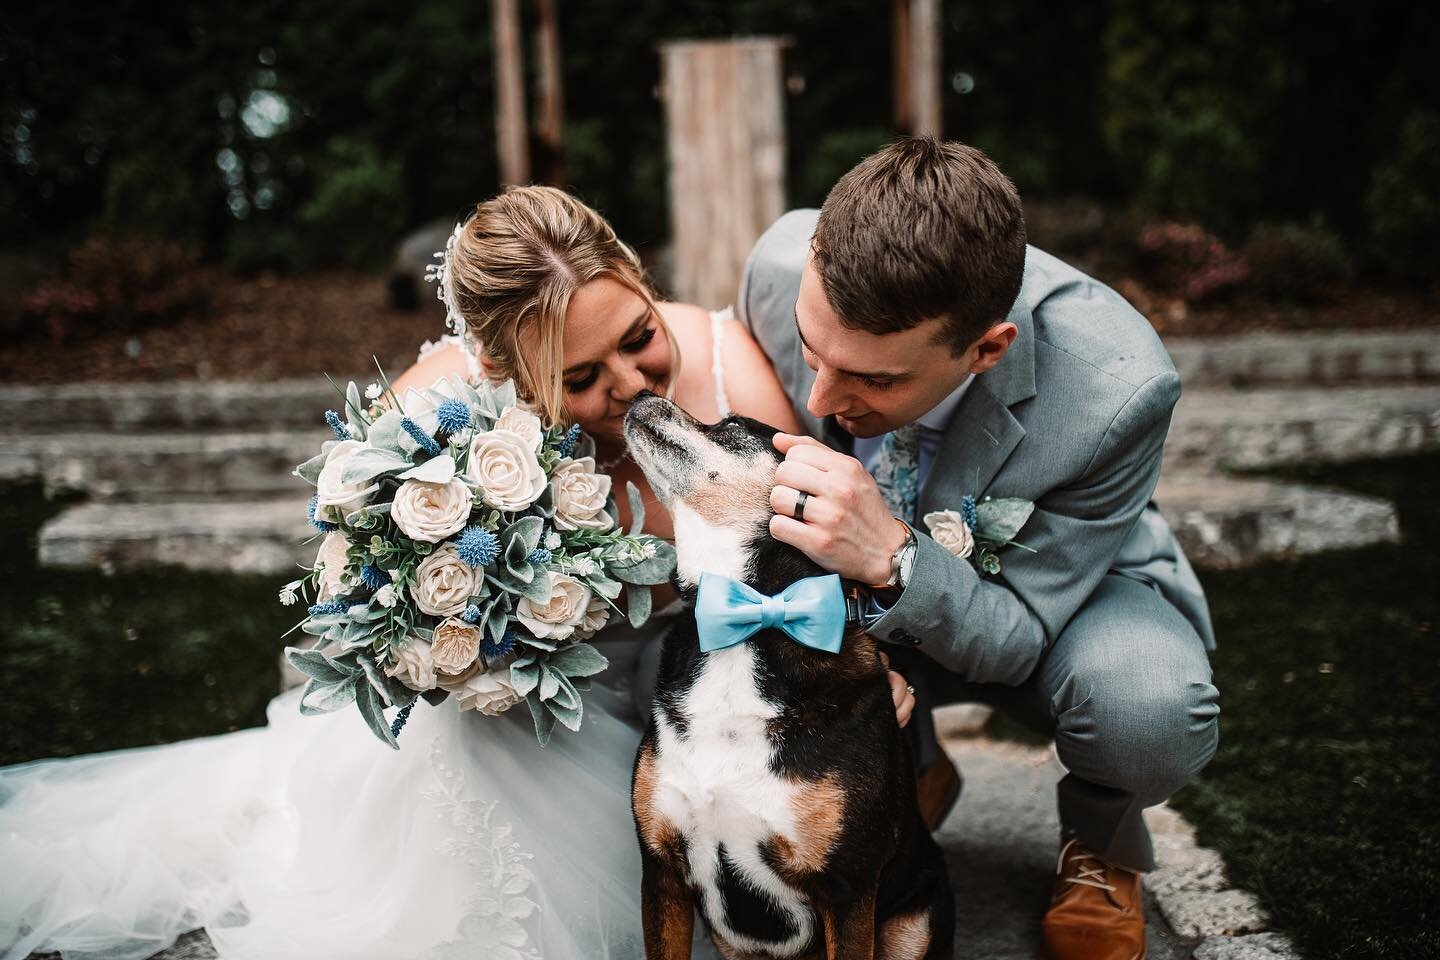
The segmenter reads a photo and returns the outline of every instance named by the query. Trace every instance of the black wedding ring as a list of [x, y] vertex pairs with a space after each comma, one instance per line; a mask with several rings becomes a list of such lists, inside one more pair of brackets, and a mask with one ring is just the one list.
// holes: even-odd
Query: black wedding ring
[[793, 513], [793, 519], [803, 522], [804, 508], [809, 495], [804, 491], [797, 491], [797, 497]]

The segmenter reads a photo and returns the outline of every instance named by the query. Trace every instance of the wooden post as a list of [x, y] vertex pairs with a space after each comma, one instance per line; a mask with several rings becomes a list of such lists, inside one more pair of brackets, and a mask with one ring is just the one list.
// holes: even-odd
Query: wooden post
[[491, 0], [496, 92], [496, 127], [500, 180], [503, 186], [526, 184], [530, 179], [528, 139], [524, 97], [523, 58], [521, 44], [517, 0]]
[[745, 260], [758, 236], [784, 211], [784, 161], [785, 157], [783, 51], [790, 42], [783, 38], [759, 37], [733, 40], [672, 42], [661, 45], [662, 87], [667, 133], [674, 269], [672, 283], [677, 297], [712, 309], [733, 303]]
[[563, 145], [564, 104], [561, 50], [556, 0], [535, 0], [537, 20], [535, 39], [535, 52], [537, 69], [535, 99], [535, 175], [538, 182], [559, 186], [564, 184]]
[[941, 102], [942, 79], [941, 16], [939, 0], [892, 0], [892, 40], [893, 116], [896, 129], [906, 133], [941, 137], [943, 128]]

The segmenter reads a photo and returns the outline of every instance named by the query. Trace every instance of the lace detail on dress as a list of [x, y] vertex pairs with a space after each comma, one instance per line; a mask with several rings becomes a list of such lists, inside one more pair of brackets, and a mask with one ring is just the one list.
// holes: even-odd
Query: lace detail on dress
[[723, 418], [730, 415], [731, 409], [725, 388], [721, 347], [726, 323], [734, 319], [733, 307], [727, 307], [722, 310], [710, 312], [712, 339], [712, 374], [715, 384], [715, 398], [720, 417]]
[[425, 342], [420, 346], [416, 363], [423, 361], [426, 357], [435, 352], [452, 346], [459, 347], [465, 355], [470, 378], [474, 379], [483, 377], [483, 369], [479, 359], [471, 348], [469, 341], [462, 335], [452, 334], [442, 336], [438, 340]]
[[541, 907], [527, 895], [535, 877], [529, 865], [534, 855], [521, 850], [509, 823], [494, 820], [499, 801], [465, 799], [465, 776], [446, 762], [440, 736], [435, 738], [430, 749], [430, 760], [437, 782], [423, 794], [437, 809], [437, 814], [455, 829], [439, 848], [445, 855], [462, 858], [478, 878], [466, 900], [466, 912], [458, 926], [459, 939], [439, 944], [425, 956], [458, 960], [543, 960], [532, 943], [531, 919], [537, 915]]

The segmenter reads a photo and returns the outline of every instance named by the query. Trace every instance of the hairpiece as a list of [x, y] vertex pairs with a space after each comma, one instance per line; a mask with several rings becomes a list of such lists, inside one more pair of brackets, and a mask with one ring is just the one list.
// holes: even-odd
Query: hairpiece
[[466, 331], [466, 322], [459, 308], [453, 285], [453, 250], [456, 242], [463, 232], [465, 225], [463, 221], [456, 225], [443, 250], [435, 252], [433, 256], [439, 263], [428, 264], [426, 268], [426, 280], [437, 284], [436, 297], [445, 307], [447, 325], [453, 333], [464, 338]]

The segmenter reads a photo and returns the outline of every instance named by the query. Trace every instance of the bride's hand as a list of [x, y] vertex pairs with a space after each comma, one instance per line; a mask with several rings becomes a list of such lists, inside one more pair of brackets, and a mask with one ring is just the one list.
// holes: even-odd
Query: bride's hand
[[898, 724], [902, 729], [907, 725], [913, 713], [916, 703], [913, 690], [902, 675], [891, 669], [887, 654], [881, 651], [879, 655], [887, 671], [887, 676], [896, 710]]

